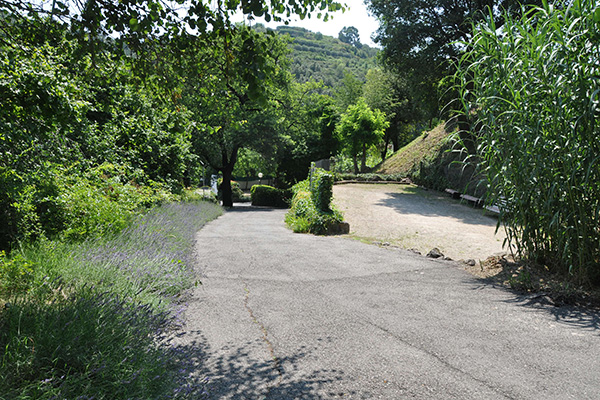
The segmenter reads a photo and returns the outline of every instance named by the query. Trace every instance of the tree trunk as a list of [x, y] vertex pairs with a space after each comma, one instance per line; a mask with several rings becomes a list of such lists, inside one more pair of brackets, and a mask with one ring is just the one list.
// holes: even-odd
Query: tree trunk
[[353, 157], [354, 173], [357, 174], [359, 173], [358, 163], [357, 158], [357, 154], [354, 154]]
[[223, 176], [223, 180], [221, 185], [222, 197], [222, 202], [224, 207], [233, 207], [232, 189], [231, 185], [232, 173], [232, 168], [225, 168], [222, 170]]
[[390, 143], [391, 139], [390, 135], [386, 135], [383, 149], [381, 153], [382, 161], [385, 161], [388, 151], [388, 147]]
[[221, 187], [222, 193], [222, 203], [223, 207], [232, 207], [233, 203], [231, 183], [233, 170], [236, 162], [238, 153], [239, 147], [235, 146], [230, 157], [229, 158], [226, 150], [222, 150], [222, 162], [223, 166], [220, 170], [223, 174], [223, 179]]
[[363, 144], [361, 162], [361, 173], [365, 173], [366, 171], [366, 144]]
[[397, 133], [391, 137], [392, 147], [392, 151], [395, 152], [399, 150], [400, 149], [399, 142], [399, 134]]

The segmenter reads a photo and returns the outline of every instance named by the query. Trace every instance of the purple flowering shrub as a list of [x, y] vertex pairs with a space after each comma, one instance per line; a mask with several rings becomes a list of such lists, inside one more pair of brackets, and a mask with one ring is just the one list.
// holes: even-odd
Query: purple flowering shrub
[[185, 371], [186, 356], [167, 339], [169, 331], [178, 324], [184, 292], [198, 282], [197, 272], [193, 266], [195, 234], [206, 222], [217, 217], [223, 210], [210, 202], [193, 203], [170, 203], [156, 208], [134, 221], [129, 227], [113, 237], [72, 244], [47, 242], [36, 249], [30, 249], [24, 253], [35, 267], [35, 280], [28, 291], [0, 298], [0, 348], [5, 351], [0, 360], [0, 398], [71, 399], [135, 399], [200, 398], [203, 385]]

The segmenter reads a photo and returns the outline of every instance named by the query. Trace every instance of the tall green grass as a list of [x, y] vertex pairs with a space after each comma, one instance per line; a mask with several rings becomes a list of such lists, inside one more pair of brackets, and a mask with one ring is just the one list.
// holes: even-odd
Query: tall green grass
[[190, 377], [184, 367], [189, 357], [167, 340], [169, 331], [182, 322], [179, 318], [185, 299], [186, 290], [200, 281], [193, 264], [194, 234], [208, 221], [220, 215], [223, 210], [214, 203], [202, 201], [195, 203], [168, 203], [153, 209], [133, 222], [126, 230], [109, 237], [92, 239], [79, 244], [43, 241], [10, 256], [0, 255], [0, 399], [133, 399], [202, 398], [203, 385]]
[[495, 25], [491, 16], [483, 23], [474, 27], [474, 37], [465, 45], [468, 50], [459, 62], [456, 76], [461, 96], [462, 114], [470, 119], [478, 146], [476, 156], [489, 183], [490, 202], [503, 203], [501, 219], [508, 233], [508, 239], [517, 249], [520, 254], [563, 274], [568, 274], [578, 282], [600, 281], [600, 4], [591, 0], [574, 0], [524, 9], [522, 18], [515, 19], [505, 14], [506, 23], [501, 27]]

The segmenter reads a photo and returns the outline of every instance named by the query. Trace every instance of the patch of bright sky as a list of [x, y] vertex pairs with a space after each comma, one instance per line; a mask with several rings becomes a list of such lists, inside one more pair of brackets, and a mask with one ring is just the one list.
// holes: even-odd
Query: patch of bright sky
[[[314, 32], [320, 32], [324, 35], [335, 37], [337, 38], [339, 33], [342, 28], [352, 26], [358, 29], [361, 43], [366, 44], [372, 47], [380, 47], [372, 41], [372, 36], [379, 27], [378, 21], [368, 11], [366, 6], [362, 0], [337, 0], [341, 3], [345, 3], [348, 6], [345, 12], [338, 11], [334, 13], [330, 13], [330, 18], [326, 23], [321, 19], [316, 19], [316, 14], [311, 18], [306, 18], [302, 20], [298, 17], [292, 17], [288, 26], [301, 27]], [[267, 23], [261, 18], [257, 18], [254, 23], [261, 23], [266, 26], [274, 29], [283, 23], [270, 21], [272, 22]], [[235, 16], [233, 20], [237, 22], [241, 22], [243, 18], [240, 14]]]

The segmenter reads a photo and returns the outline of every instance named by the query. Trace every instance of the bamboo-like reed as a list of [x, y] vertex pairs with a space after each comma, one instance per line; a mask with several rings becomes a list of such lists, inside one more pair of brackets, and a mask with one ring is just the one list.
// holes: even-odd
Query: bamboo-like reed
[[477, 142], [477, 158], [489, 184], [489, 202], [503, 201], [501, 220], [508, 234], [508, 239], [522, 256], [543, 264], [559, 273], [568, 273], [580, 283], [590, 280], [600, 282], [600, 3], [593, 0], [574, 0], [570, 2], [523, 9], [523, 16], [515, 19], [505, 14], [506, 22], [500, 27], [496, 26], [492, 17], [474, 27], [474, 36], [466, 45], [467, 51], [457, 63], [458, 71], [455, 76], [460, 96], [462, 115], [472, 120], [470, 125]]

